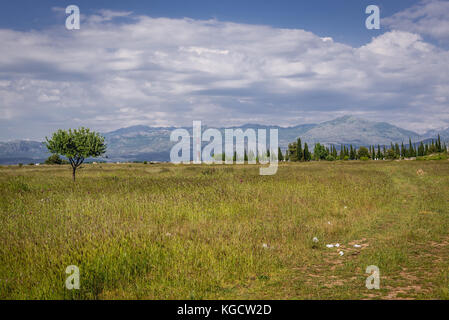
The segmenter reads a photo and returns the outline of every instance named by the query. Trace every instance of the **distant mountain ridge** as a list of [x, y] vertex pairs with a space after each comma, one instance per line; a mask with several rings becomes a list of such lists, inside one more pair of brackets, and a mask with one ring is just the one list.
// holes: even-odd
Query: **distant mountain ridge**
[[[254, 129], [263, 128], [277, 128], [279, 132], [279, 146], [285, 150], [289, 143], [295, 141], [299, 136], [305, 142], [312, 146], [317, 142], [328, 145], [333, 144], [337, 146], [342, 144], [355, 146], [382, 145], [388, 145], [392, 143], [408, 143], [410, 137], [414, 142], [430, 139], [435, 139], [439, 132], [443, 140], [449, 141], [449, 128], [439, 131], [430, 131], [422, 135], [412, 131], [406, 130], [388, 123], [371, 121], [352, 116], [345, 116], [316, 124], [303, 124], [291, 127], [269, 126], [257, 124], [247, 124], [230, 128]], [[139, 125], [119, 129], [103, 134], [108, 147], [106, 158], [100, 159], [108, 161], [168, 161], [170, 150], [174, 143], [170, 141], [170, 134], [176, 127], [152, 127]], [[7, 164], [41, 162], [49, 156], [46, 148], [43, 142], [21, 140], [23, 141], [0, 142], [0, 164]], [[186, 128], [188, 132], [192, 131], [192, 127]], [[217, 128], [223, 133], [225, 128]], [[203, 131], [208, 127], [203, 125]]]
[[301, 138], [310, 143], [322, 143], [340, 145], [338, 144], [368, 145], [380, 144], [381, 145], [388, 145], [392, 142], [408, 142], [410, 137], [413, 141], [418, 141], [421, 137], [418, 133], [400, 128], [385, 122], [375, 122], [366, 120], [352, 116], [344, 116], [339, 118], [321, 123], [306, 132]]

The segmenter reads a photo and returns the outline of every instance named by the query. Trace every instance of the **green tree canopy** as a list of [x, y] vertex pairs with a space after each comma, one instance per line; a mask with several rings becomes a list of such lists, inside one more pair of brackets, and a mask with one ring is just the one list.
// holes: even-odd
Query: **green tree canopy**
[[321, 143], [317, 143], [316, 145], [315, 143], [314, 154], [315, 160], [325, 160], [329, 153], [325, 146], [320, 144]]
[[363, 157], [370, 158], [370, 154], [368, 149], [365, 147], [363, 146], [359, 148], [358, 153], [358, 157], [359, 159]]
[[45, 164], [54, 165], [68, 164], [69, 162], [60, 158], [61, 157], [57, 154], [54, 154], [45, 160]]
[[91, 131], [87, 128], [82, 127], [78, 129], [59, 130], [52, 135], [51, 139], [46, 138], [46, 146], [51, 153], [62, 155], [68, 158], [73, 170], [72, 173], [74, 182], [75, 181], [76, 169], [83, 163], [86, 158], [93, 157], [98, 157], [102, 155], [106, 152], [106, 146], [103, 137], [98, 133]]

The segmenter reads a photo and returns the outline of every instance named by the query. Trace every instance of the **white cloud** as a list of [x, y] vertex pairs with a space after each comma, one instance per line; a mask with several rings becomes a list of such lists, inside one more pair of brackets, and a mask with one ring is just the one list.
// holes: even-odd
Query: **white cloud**
[[[200, 120], [210, 125], [236, 125], [249, 122], [259, 122], [285, 125], [324, 120], [346, 113], [358, 114], [376, 120], [385, 120], [415, 130], [420, 130], [447, 125], [449, 100], [449, 52], [426, 42], [418, 34], [402, 31], [387, 32], [358, 49], [303, 30], [285, 29], [208, 20], [154, 18], [103, 11], [98, 18], [87, 17], [80, 30], [68, 31], [62, 28], [24, 32], [2, 29], [0, 33], [0, 139], [19, 137], [39, 138], [57, 128], [84, 125], [103, 131], [136, 124], [161, 125], [191, 125], [191, 120]], [[118, 25], [110, 21], [115, 17], [129, 17]]]
[[388, 18], [382, 19], [382, 23], [392, 28], [393, 29], [411, 32], [431, 37], [442, 42], [449, 42], [449, 2], [440, 0], [423, 0], [418, 4], [399, 12]]

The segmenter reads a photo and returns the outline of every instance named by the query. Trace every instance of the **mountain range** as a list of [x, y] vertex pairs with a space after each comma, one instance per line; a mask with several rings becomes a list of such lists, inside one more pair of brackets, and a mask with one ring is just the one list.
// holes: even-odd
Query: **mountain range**
[[[439, 133], [443, 141], [449, 141], [449, 128], [438, 131], [433, 130], [421, 135], [415, 132], [403, 129], [385, 122], [375, 122], [352, 116], [344, 116], [333, 120], [315, 124], [304, 124], [290, 127], [266, 126], [255, 124], [248, 124], [238, 127], [244, 130], [248, 128], [275, 128], [279, 130], [279, 145], [284, 151], [290, 142], [294, 141], [299, 137], [311, 146], [317, 142], [327, 145], [333, 144], [338, 146], [342, 144], [355, 146], [382, 145], [388, 145], [392, 142], [408, 143], [410, 137], [414, 143], [436, 138]], [[111, 132], [103, 133], [108, 147], [105, 158], [98, 159], [104, 161], [168, 161], [170, 150], [174, 143], [170, 141], [170, 134], [176, 127], [152, 127], [140, 125], [119, 129]], [[49, 155], [43, 142], [35, 141], [20, 140], [18, 141], [0, 142], [0, 164], [9, 164], [43, 162]], [[191, 132], [193, 128], [184, 128]], [[218, 128], [223, 133], [225, 128]], [[207, 129], [203, 125], [203, 130]]]

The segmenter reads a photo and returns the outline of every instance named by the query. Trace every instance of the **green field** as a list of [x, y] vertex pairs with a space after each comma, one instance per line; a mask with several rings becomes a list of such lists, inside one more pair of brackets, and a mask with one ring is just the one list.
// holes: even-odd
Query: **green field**
[[[0, 299], [403, 299], [449, 299], [449, 160], [434, 161], [349, 161], [282, 164], [275, 176], [259, 176], [256, 165], [224, 165], [208, 166], [157, 164], [85, 164], [78, 174], [76, 184], [72, 183], [70, 166], [4, 166], [0, 168]], [[80, 268], [80, 290], [69, 290], [65, 288], [66, 268], [71, 264]], [[380, 268], [380, 290], [369, 290], [365, 287], [366, 269], [370, 264]], [[340, 248], [327, 248], [326, 244], [341, 243]]]

